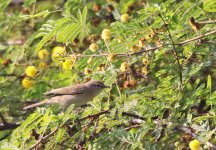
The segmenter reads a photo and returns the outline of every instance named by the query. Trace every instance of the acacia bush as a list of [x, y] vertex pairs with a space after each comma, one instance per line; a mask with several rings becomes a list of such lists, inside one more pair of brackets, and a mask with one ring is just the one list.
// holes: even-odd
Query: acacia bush
[[[0, 149], [145, 149], [189, 149], [190, 142], [190, 149], [216, 149], [215, 127], [216, 121], [216, 91], [216, 46], [215, 41], [216, 25], [216, 2], [211, 0], [112, 0], [103, 1], [99, 0], [68, 0], [44, 1], [28, 0], [20, 1], [2, 0], [0, 4], [0, 102], [0, 115], [1, 119], [0, 130]], [[52, 89], [88, 81], [96, 78], [112, 88], [105, 90], [86, 106], [80, 107], [71, 106], [64, 112], [57, 106], [47, 106], [25, 111], [21, 108], [25, 106], [45, 99], [43, 93]]]

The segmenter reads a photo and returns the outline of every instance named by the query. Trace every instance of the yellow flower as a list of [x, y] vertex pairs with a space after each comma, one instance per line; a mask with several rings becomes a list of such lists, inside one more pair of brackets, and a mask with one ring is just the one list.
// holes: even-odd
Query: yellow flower
[[118, 54], [111, 53], [110, 55], [109, 53], [108, 60], [111, 62], [113, 62], [115, 59], [117, 55]]
[[126, 23], [127, 22], [129, 21], [129, 15], [127, 14], [122, 14], [121, 17], [121, 21]]
[[129, 66], [127, 62], [123, 62], [121, 65], [120, 69], [123, 73], [124, 72], [128, 69]]
[[75, 63], [75, 59], [73, 57], [72, 59], [68, 59], [63, 62], [62, 65], [63, 70], [70, 70], [71, 68], [72, 67], [73, 67]]
[[149, 63], [149, 61], [147, 57], [144, 57], [142, 60], [142, 61], [144, 65], [148, 65]]
[[109, 40], [111, 36], [110, 30], [108, 29], [104, 29], [102, 32], [101, 36], [103, 40]]
[[47, 66], [48, 65], [44, 62], [40, 62], [38, 66], [40, 69], [45, 69]]
[[22, 86], [27, 89], [32, 87], [33, 83], [34, 82], [27, 77], [25, 77], [22, 81]]
[[140, 47], [144, 47], [145, 45], [145, 41], [140, 39], [138, 43], [139, 48]]
[[60, 46], [57, 46], [53, 48], [52, 53], [52, 59], [56, 58], [64, 54], [65, 54], [66, 50], [65, 52], [65, 48]]
[[98, 45], [96, 43], [92, 43], [89, 47], [90, 50], [94, 52], [98, 49]]
[[26, 75], [30, 77], [35, 77], [37, 73], [37, 68], [36, 70], [35, 66], [28, 66], [25, 71], [26, 71]]
[[38, 57], [43, 60], [47, 58], [48, 58], [49, 53], [47, 49], [43, 49], [38, 52]]
[[142, 73], [145, 75], [148, 75], [148, 71], [147, 67], [143, 67], [142, 69]]
[[88, 68], [86, 67], [84, 70], [84, 74], [87, 75], [91, 73], [92, 71]]
[[140, 51], [140, 47], [139, 47], [135, 45], [130, 49], [133, 53], [138, 52]]
[[200, 143], [197, 139], [193, 139], [195, 140], [190, 141], [189, 146], [190, 149], [193, 150], [200, 150]]

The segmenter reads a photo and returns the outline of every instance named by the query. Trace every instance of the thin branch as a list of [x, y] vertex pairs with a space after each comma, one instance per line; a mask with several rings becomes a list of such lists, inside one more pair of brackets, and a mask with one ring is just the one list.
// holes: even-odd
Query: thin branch
[[212, 24], [216, 23], [216, 20], [209, 20], [205, 21], [200, 21], [196, 23], [203, 24]]
[[105, 114], [110, 113], [110, 110], [104, 110], [106, 111], [102, 111], [96, 114], [86, 116], [86, 117], [81, 118], [77, 120], [79, 122], [89, 118], [95, 118], [100, 116], [101, 115]]
[[182, 65], [180, 64], [180, 60], [177, 49], [175, 46], [175, 44], [169, 29], [168, 27], [168, 23], [167, 25], [161, 14], [159, 14], [159, 16], [162, 20], [167, 30], [168, 34], [169, 37], [173, 47], [173, 53], [176, 58], [177, 63], [179, 67], [179, 73], [181, 88], [183, 83], [182, 70]]
[[2, 123], [0, 125], [0, 131], [7, 130], [11, 130], [16, 128], [21, 124], [13, 123], [8, 123], [1, 113], [0, 112], [0, 117], [2, 121]]
[[[58, 127], [50, 133], [47, 135], [38, 140], [36, 143], [29, 148], [30, 150], [35, 148], [41, 143], [45, 140], [49, 138], [49, 137], [54, 135], [58, 130], [58, 129], [71, 124], [71, 123], [72, 122], [68, 121], [66, 122], [62, 125]], [[77, 123], [84, 120], [91, 118], [97, 118], [102, 115], [105, 114], [110, 113], [110, 110], [104, 110], [106, 111], [102, 111], [96, 114], [86, 116], [86, 117], [81, 118], [75, 121], [77, 122]], [[132, 117], [138, 119], [144, 120], [145, 118], [141, 116], [134, 114], [129, 113], [127, 112], [123, 112], [122, 115]]]
[[[142, 49], [141, 51], [132, 53], [119, 53], [115, 55], [118, 57], [126, 57], [130, 55], [139, 55], [143, 53], [148, 53], [146, 52], [154, 51], [160, 49], [161, 49], [165, 46], [171, 45], [169, 44], [165, 44], [157, 47], [153, 47], [148, 49]], [[184, 45], [189, 43], [203, 38], [216, 33], [216, 29], [214, 29], [209, 31], [208, 31], [205, 33], [198, 36], [196, 36], [192, 38], [188, 39], [178, 43], [173, 44], [176, 45]], [[75, 57], [94, 57], [109, 56], [109, 53], [104, 53], [102, 54], [89, 54], [91, 55], [85, 54], [72, 54], [68, 56]]]
[[142, 116], [141, 116], [134, 114], [126, 112], [122, 112], [123, 117], [124, 116], [128, 116], [131, 117], [142, 120], [143, 120], [147, 119], [145, 118]]
[[62, 127], [63, 126], [60, 126], [58, 127], [50, 133], [47, 135], [43, 137], [39, 140], [33, 145], [28, 149], [31, 150], [37, 147], [40, 143], [48, 138], [53, 135], [58, 131], [58, 129]]
[[214, 30], [211, 30], [205, 33], [190, 39], [186, 40], [182, 42], [178, 43], [178, 45], [184, 45], [189, 43], [193, 41], [201, 39], [205, 37], [216, 33], [216, 29], [212, 29]]

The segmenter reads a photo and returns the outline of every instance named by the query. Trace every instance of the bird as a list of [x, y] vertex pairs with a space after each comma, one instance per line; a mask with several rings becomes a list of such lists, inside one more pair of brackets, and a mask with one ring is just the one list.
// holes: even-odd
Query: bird
[[75, 104], [75, 106], [80, 106], [85, 104], [90, 101], [94, 99], [94, 97], [98, 95], [104, 88], [109, 88], [109, 86], [106, 86], [103, 82], [96, 80], [91, 80], [85, 83], [77, 84], [70, 86], [59, 88], [52, 90], [48, 92], [44, 93], [44, 95], [49, 97], [49, 98], [37, 103], [29, 105], [23, 108], [23, 110], [25, 110], [29, 109], [43, 105], [56, 104], [60, 105], [63, 108], [61, 109], [65, 109], [68, 107], [72, 104]]

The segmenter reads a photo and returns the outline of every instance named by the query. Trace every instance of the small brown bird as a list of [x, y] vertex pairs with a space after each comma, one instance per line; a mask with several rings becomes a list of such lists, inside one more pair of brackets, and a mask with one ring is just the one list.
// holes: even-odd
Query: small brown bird
[[85, 83], [80, 84], [76, 84], [72, 86], [65, 87], [52, 90], [43, 94], [46, 96], [49, 96], [49, 99], [44, 100], [40, 102], [27, 106], [23, 108], [25, 110], [43, 105], [50, 104], [58, 104], [64, 109], [71, 105], [71, 104], [75, 104], [76, 106], [80, 106], [85, 104], [89, 101], [93, 100], [95, 96], [97, 96], [104, 88], [108, 88], [110, 86], [105, 86], [103, 82], [95, 80], [92, 80]]

